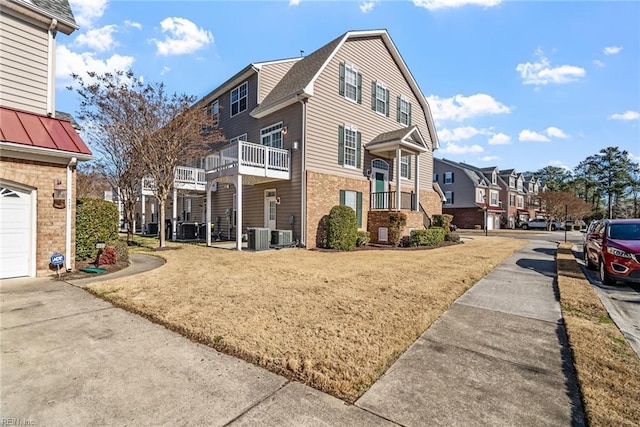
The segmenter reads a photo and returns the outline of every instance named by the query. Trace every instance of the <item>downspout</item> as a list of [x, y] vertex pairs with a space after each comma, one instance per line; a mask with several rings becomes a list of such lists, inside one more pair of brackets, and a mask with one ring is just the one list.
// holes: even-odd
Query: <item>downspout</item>
[[71, 249], [72, 215], [72, 196], [73, 184], [72, 186], [73, 172], [77, 163], [77, 158], [72, 156], [67, 166], [67, 185], [66, 192], [67, 190], [66, 211], [66, 228], [65, 255], [66, 269], [69, 273], [72, 269], [72, 253]]
[[301, 240], [300, 242], [303, 247], [306, 247], [306, 236], [307, 232], [306, 227], [306, 160], [305, 152], [306, 142], [306, 105], [307, 99], [303, 97], [300, 101], [302, 105], [302, 120], [301, 153], [301, 218], [300, 222], [301, 230]]
[[57, 19], [53, 18], [49, 27], [48, 34], [48, 65], [47, 88], [47, 97], [46, 114], [50, 117], [55, 117], [55, 46], [58, 22]]

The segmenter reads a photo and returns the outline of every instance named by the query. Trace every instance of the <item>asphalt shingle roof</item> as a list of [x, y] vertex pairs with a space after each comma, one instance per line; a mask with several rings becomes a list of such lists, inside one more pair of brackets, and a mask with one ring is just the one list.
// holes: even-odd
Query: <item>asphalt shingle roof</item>
[[34, 5], [50, 13], [59, 19], [63, 20], [69, 23], [76, 24], [75, 19], [68, 0], [30, 0]]

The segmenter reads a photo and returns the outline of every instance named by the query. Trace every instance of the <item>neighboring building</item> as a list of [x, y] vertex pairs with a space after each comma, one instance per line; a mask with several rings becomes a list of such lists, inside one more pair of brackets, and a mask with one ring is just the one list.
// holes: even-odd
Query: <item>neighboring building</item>
[[528, 177], [524, 177], [523, 184], [523, 189], [525, 196], [525, 205], [527, 212], [529, 218], [535, 218], [544, 216], [544, 213], [541, 208], [538, 194], [543, 190], [543, 186], [540, 180], [534, 176], [530, 176]]
[[501, 228], [502, 223], [501, 219], [504, 211], [501, 196], [501, 186], [499, 185], [500, 171], [495, 167], [480, 169], [467, 164], [436, 158], [434, 162], [434, 182], [438, 183], [445, 196], [445, 201], [442, 209], [443, 213], [453, 215], [453, 223], [461, 228], [480, 228], [489, 230]]
[[68, 119], [56, 117], [55, 104], [55, 46], [57, 33], [71, 34], [77, 27], [67, 0], [0, 0], [0, 245], [0, 278], [47, 275], [53, 273], [50, 258], [53, 253], [61, 253], [66, 257], [62, 269], [73, 270], [75, 254], [75, 167], [77, 162], [90, 159], [92, 155]]
[[[371, 231], [372, 242], [384, 242], [387, 238], [389, 212], [399, 210], [408, 215], [406, 233], [429, 224], [429, 216], [441, 213], [442, 198], [432, 184], [433, 152], [439, 145], [432, 117], [426, 100], [387, 32], [383, 30], [347, 32], [306, 57], [250, 64], [203, 98], [228, 140], [205, 159], [205, 164], [179, 168], [176, 172], [176, 188], [169, 218], [173, 218], [173, 232], [178, 238], [180, 233], [179, 221], [196, 223], [211, 222], [223, 238], [235, 239], [239, 249], [242, 236], [251, 227], [290, 230], [301, 245], [312, 248], [322, 242], [322, 224], [332, 207], [339, 204], [351, 206], [356, 212], [358, 229]], [[147, 213], [157, 216], [157, 207], [151, 204], [139, 216], [146, 226]], [[196, 224], [188, 224], [192, 230]]]
[[[517, 191], [518, 175], [513, 168], [506, 170], [501, 170], [498, 176], [498, 183], [501, 188], [500, 193], [500, 199], [503, 203], [503, 210], [501, 222], [502, 228], [506, 228], [513, 229], [517, 227], [520, 222], [518, 203], [518, 189]], [[524, 206], [523, 198], [521, 205]]]

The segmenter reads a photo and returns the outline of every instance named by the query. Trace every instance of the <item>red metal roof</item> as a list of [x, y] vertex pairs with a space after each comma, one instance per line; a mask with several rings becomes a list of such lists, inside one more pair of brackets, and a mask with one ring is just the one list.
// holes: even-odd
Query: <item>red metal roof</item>
[[0, 107], [0, 141], [41, 148], [91, 155], [91, 152], [69, 121], [49, 117], [26, 112], [19, 111], [4, 107]]

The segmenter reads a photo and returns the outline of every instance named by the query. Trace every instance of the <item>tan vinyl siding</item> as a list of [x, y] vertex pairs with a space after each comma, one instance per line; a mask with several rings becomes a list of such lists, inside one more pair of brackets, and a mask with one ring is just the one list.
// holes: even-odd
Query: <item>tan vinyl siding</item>
[[[337, 174], [355, 178], [364, 176], [366, 169], [371, 169], [371, 160], [378, 157], [369, 155], [365, 148], [367, 143], [381, 133], [398, 129], [403, 126], [396, 119], [397, 97], [401, 95], [409, 99], [412, 106], [412, 125], [417, 125], [428, 146], [432, 147], [425, 116], [415, 95], [380, 37], [372, 37], [347, 41], [331, 60], [315, 83], [314, 92], [308, 103], [307, 141], [306, 153], [308, 169], [324, 173]], [[354, 125], [362, 135], [363, 168], [357, 169], [346, 168], [338, 164], [338, 127], [344, 124]], [[362, 76], [362, 104], [357, 104], [347, 99], [339, 94], [339, 64], [345, 61], [354, 65]], [[371, 81], [383, 82], [390, 91], [389, 118], [371, 109]], [[432, 152], [420, 154], [420, 188], [426, 189], [431, 187], [433, 166]], [[413, 188], [413, 180], [403, 180], [402, 185], [408, 191]], [[394, 163], [391, 159], [386, 159], [391, 165], [390, 180], [395, 182]]]
[[35, 26], [5, 13], [0, 13], [0, 105], [41, 114], [46, 114], [47, 104], [48, 46], [48, 34], [46, 30]]
[[273, 63], [274, 64], [263, 65], [259, 73], [260, 77], [258, 99], [258, 103], [261, 103], [267, 95], [297, 61], [291, 59], [290, 61]]

